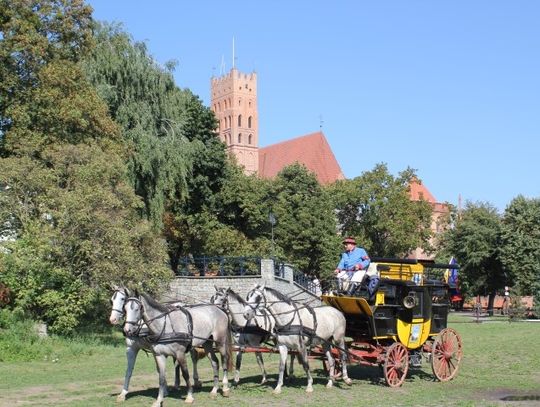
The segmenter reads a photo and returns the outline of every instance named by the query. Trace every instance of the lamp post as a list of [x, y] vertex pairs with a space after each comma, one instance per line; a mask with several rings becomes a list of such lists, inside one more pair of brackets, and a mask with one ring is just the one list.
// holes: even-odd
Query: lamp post
[[270, 211], [268, 218], [271, 225], [271, 233], [272, 251], [272, 255], [274, 255], [274, 226], [276, 223], [276, 219], [275, 215], [271, 212]]

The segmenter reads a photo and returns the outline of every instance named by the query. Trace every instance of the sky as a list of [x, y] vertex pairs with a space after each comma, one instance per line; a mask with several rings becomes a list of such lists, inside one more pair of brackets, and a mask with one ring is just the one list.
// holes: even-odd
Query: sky
[[415, 169], [418, 176], [438, 201], [465, 206], [467, 202], [491, 204], [502, 213], [515, 196], [540, 199], [540, 1], [466, 0], [387, 0], [375, 1], [353, 0], [176, 0], [89, 0], [96, 20], [119, 23], [137, 41], [145, 42], [152, 57], [161, 65], [174, 59], [178, 64], [174, 74], [177, 86], [190, 89], [209, 107], [211, 77], [228, 73], [233, 65], [233, 38], [235, 68], [244, 73], [256, 72], [258, 80], [259, 143], [261, 147], [322, 130], [326, 137], [346, 178], [354, 178], [384, 162], [394, 176], [409, 167]]

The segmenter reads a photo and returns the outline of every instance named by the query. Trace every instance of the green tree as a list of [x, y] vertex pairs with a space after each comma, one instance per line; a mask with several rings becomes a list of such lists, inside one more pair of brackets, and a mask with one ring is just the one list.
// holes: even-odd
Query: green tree
[[3, 78], [0, 90], [2, 130], [0, 170], [0, 221], [15, 239], [2, 243], [0, 250], [0, 278], [12, 291], [14, 298], [12, 305], [50, 324], [52, 331], [66, 333], [72, 331], [80, 322], [96, 319], [95, 311], [101, 300], [103, 291], [111, 282], [142, 281], [147, 287], [156, 288], [171, 275], [165, 267], [166, 252], [162, 243], [138, 214], [142, 206], [128, 182], [125, 161], [129, 155], [121, 142], [120, 130], [107, 114], [107, 108], [88, 81], [79, 62], [92, 46], [90, 9], [79, 1], [41, 1], [30, 4], [23, 0], [3, 2], [0, 11], [0, 62]]
[[509, 272], [509, 276], [512, 280], [505, 282], [513, 285], [513, 290], [519, 295], [534, 295], [536, 299], [540, 299], [540, 199], [529, 199], [519, 195], [511, 201], [505, 211], [502, 224], [501, 258], [504, 266]]
[[444, 244], [448, 251], [454, 254], [460, 265], [460, 282], [463, 292], [475, 295], [489, 295], [488, 308], [492, 314], [495, 294], [507, 284], [507, 279], [501, 256], [501, 237], [502, 223], [501, 218], [496, 209], [488, 203], [468, 203], [453, 227], [446, 231], [443, 238]]
[[358, 239], [372, 257], [401, 257], [420, 246], [429, 252], [431, 232], [430, 228], [432, 209], [429, 203], [425, 201], [411, 201], [409, 194], [409, 183], [415, 178], [414, 171], [410, 169], [405, 170], [395, 177], [390, 174], [385, 164], [378, 164], [375, 168], [352, 180], [340, 181], [330, 188], [337, 211], [337, 216], [342, 235], [353, 235]]
[[144, 43], [136, 42], [118, 26], [108, 25], [98, 25], [96, 29], [96, 47], [85, 61], [85, 70], [89, 78], [107, 104], [110, 114], [121, 127], [123, 139], [133, 150], [129, 158], [129, 175], [136, 192], [145, 201], [144, 214], [157, 228], [161, 230], [164, 212], [187, 196], [187, 179], [190, 175], [193, 162], [193, 147], [188, 139], [190, 130], [190, 104], [195, 103], [193, 95], [188, 91], [182, 91], [175, 84], [171, 72], [159, 66], [150, 56]]
[[275, 228], [275, 241], [289, 261], [307, 275], [319, 277], [323, 279], [330, 278], [338, 260], [339, 250], [339, 239], [337, 235], [337, 228], [332, 203], [327, 191], [318, 182], [315, 175], [307, 170], [303, 165], [296, 163], [282, 169], [273, 183], [272, 195], [272, 209], [277, 221]]

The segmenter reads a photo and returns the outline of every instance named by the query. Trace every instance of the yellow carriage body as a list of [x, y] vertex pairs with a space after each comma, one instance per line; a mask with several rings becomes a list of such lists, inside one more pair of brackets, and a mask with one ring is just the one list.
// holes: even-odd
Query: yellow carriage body
[[414, 262], [397, 261], [377, 262], [380, 283], [374, 301], [369, 302], [361, 291], [359, 296], [327, 295], [322, 296], [323, 302], [342, 311], [347, 319], [347, 335], [355, 340], [371, 340], [391, 342], [399, 342], [409, 349], [416, 349], [421, 347], [430, 337], [438, 334], [446, 325], [449, 305], [447, 299], [447, 287], [442, 281], [431, 281], [425, 278], [423, 264]]

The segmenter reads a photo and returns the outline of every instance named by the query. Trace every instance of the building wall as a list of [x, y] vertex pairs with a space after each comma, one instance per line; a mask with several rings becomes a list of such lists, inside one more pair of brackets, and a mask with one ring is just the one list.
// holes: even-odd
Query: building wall
[[211, 108], [219, 122], [219, 136], [226, 145], [229, 153], [235, 156], [238, 163], [243, 166], [247, 174], [252, 174], [258, 172], [258, 121], [257, 98], [257, 73], [245, 74], [233, 68], [229, 73], [217, 78], [211, 78]]
[[275, 276], [273, 259], [261, 260], [261, 275], [259, 276], [199, 277], [178, 277], [172, 282], [168, 291], [161, 300], [166, 301], [177, 300], [190, 304], [207, 303], [215, 292], [215, 287], [222, 288], [230, 288], [245, 298], [246, 294], [257, 284], [265, 283], [269, 287], [276, 289], [285, 294], [290, 294], [294, 293], [294, 300], [302, 302], [306, 302], [313, 306], [317, 306], [322, 304], [319, 298], [293, 281], [293, 271], [291, 267], [285, 266], [283, 277]]

